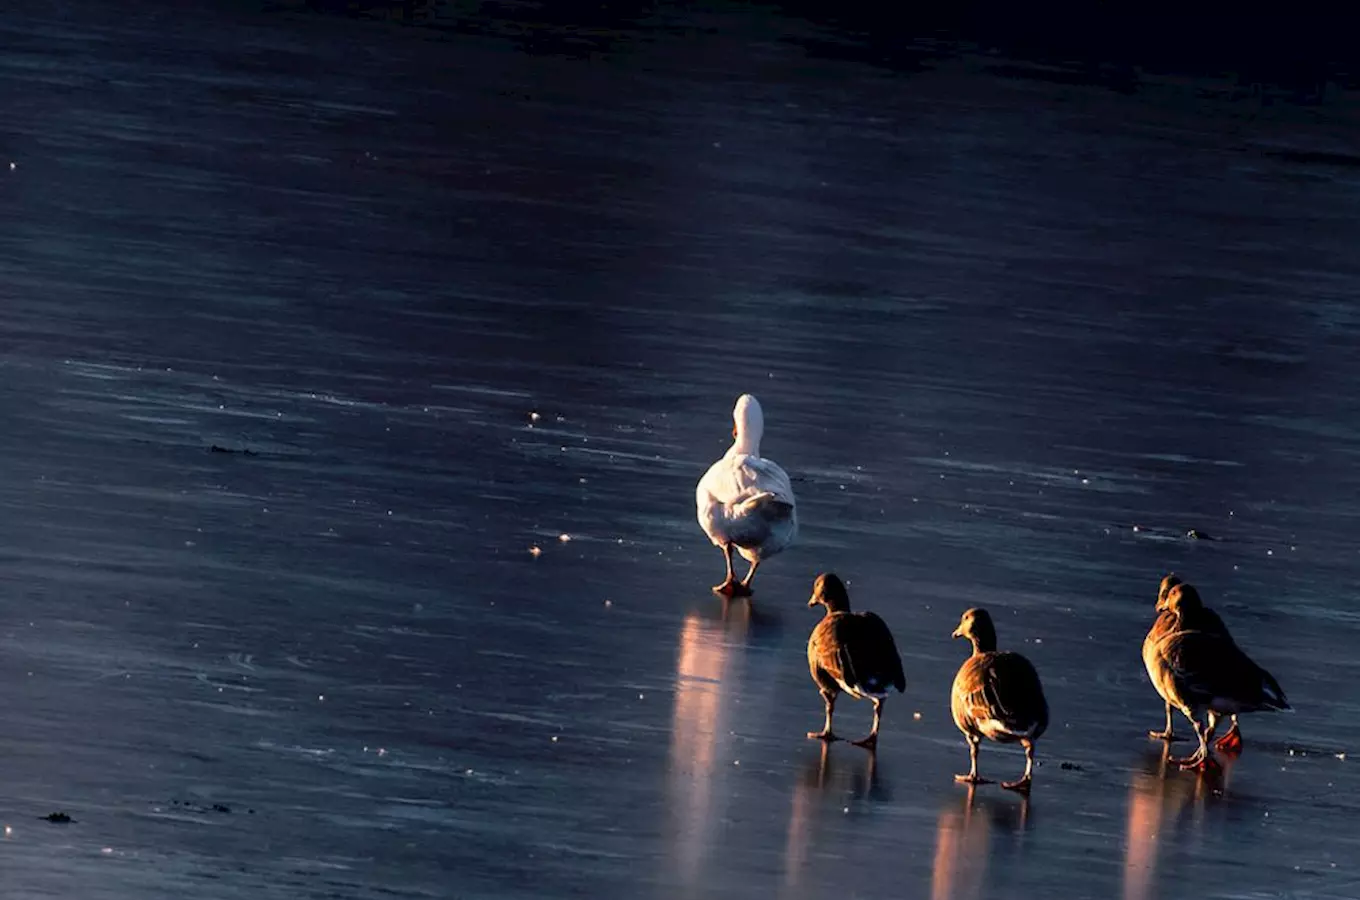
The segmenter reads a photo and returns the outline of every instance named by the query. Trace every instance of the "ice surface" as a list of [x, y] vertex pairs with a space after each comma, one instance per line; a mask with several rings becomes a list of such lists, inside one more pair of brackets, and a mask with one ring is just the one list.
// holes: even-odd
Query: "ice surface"
[[[104, 898], [1355, 896], [1357, 742], [1357, 585], [1360, 187], [1353, 171], [1266, 154], [1269, 142], [1308, 143], [1316, 120], [1285, 106], [1250, 117], [1222, 102], [1156, 84], [1135, 95], [987, 75], [964, 59], [913, 76], [811, 57], [754, 14], [620, 39], [584, 59], [487, 28], [481, 36], [304, 13], [145, 4], [125, 18], [90, 0], [0, 14], [0, 154], [0, 322], [0, 807], [5, 896]], [[1217, 779], [1170, 771], [1145, 733], [1162, 715], [1138, 658], [1160, 576], [1171, 569], [1194, 581], [1298, 707], [1297, 715], [1245, 717], [1246, 752]], [[1032, 800], [952, 783], [968, 756], [948, 717], [947, 688], [965, 649], [947, 636], [968, 605], [992, 609], [1003, 645], [1031, 656], [1054, 709]], [[707, 593], [722, 565], [693, 520], [693, 484], [727, 444], [732, 399], [755, 392], [768, 415], [764, 450], [794, 476], [803, 528], [798, 545], [760, 570], [755, 602], [724, 605]], [[845, 576], [856, 604], [883, 614], [903, 651], [909, 691], [889, 700], [879, 754], [803, 740], [822, 714], [804, 659], [811, 578], [825, 569]], [[1017, 775], [1019, 753], [987, 746], [983, 773]], [[868, 727], [869, 709], [844, 701], [837, 720], [848, 734]]]

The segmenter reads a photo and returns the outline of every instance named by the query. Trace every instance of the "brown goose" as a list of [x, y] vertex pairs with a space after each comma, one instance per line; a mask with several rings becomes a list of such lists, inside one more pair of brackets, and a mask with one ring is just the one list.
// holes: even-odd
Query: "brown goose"
[[857, 699], [871, 699], [874, 709], [873, 725], [869, 735], [852, 743], [872, 749], [876, 747], [883, 705], [890, 687], [904, 692], [906, 684], [900, 657], [891, 633], [882, 619], [872, 612], [852, 613], [845, 585], [834, 573], [817, 575], [808, 607], [823, 605], [826, 609], [823, 619], [814, 629], [808, 641], [807, 654], [811, 675], [825, 703], [825, 723], [821, 732], [808, 732], [808, 738], [831, 742], [840, 739], [833, 733], [832, 722], [836, 698], [842, 691]]
[[[1253, 662], [1230, 637], [1218, 616], [1204, 607], [1193, 587], [1184, 584], [1171, 587], [1162, 603], [1175, 618], [1171, 632], [1160, 638], [1146, 654], [1154, 686], [1166, 702], [1178, 709], [1189, 719], [1199, 740], [1199, 747], [1190, 757], [1174, 760], [1184, 768], [1205, 768], [1215, 765], [1208, 743], [1212, 738], [1220, 716], [1254, 711], [1291, 709], [1277, 681], [1265, 670]], [[1200, 710], [1207, 710], [1207, 725], [1201, 726], [1197, 717]]]
[[956, 776], [957, 781], [973, 784], [988, 783], [978, 775], [977, 764], [980, 740], [984, 737], [1003, 743], [1020, 742], [1026, 750], [1026, 766], [1021, 780], [1001, 783], [1004, 788], [1028, 792], [1031, 786], [1035, 744], [1046, 730], [1049, 713], [1039, 676], [1030, 662], [1017, 652], [997, 652], [995, 627], [986, 609], [974, 608], [965, 612], [952, 636], [968, 638], [974, 651], [960, 668], [954, 681], [951, 696], [951, 707], [955, 723], [968, 741], [971, 765], [969, 774]]
[[[1150, 652], [1158, 640], [1175, 630], [1193, 630], [1214, 633], [1233, 641], [1227, 626], [1213, 610], [1203, 605], [1202, 600], [1193, 586], [1185, 583], [1173, 573], [1163, 579], [1156, 608], [1160, 614], [1144, 641], [1143, 652], [1144, 662], [1150, 678], [1153, 677], [1154, 665]], [[1239, 752], [1243, 746], [1237, 714], [1233, 714], [1229, 731], [1216, 741], [1215, 748], [1227, 752]], [[1182, 614], [1190, 617], [1193, 628], [1177, 628], [1177, 615], [1170, 611], [1168, 605], [1171, 591], [1180, 588]], [[1166, 726], [1164, 732], [1149, 732], [1150, 736], [1167, 740], [1178, 739], [1172, 733], [1172, 720], [1171, 705], [1166, 703]]]
[[[1169, 591], [1184, 582], [1172, 572], [1162, 579], [1156, 605], [1157, 617], [1145, 638], [1142, 649], [1143, 660], [1150, 679], [1155, 682], [1155, 669], [1153, 649], [1157, 642], [1172, 631], [1176, 623], [1176, 616], [1165, 608], [1164, 602]], [[1173, 732], [1171, 703], [1165, 702], [1165, 728], [1161, 731], [1148, 731], [1150, 737], [1170, 741], [1179, 739]]]

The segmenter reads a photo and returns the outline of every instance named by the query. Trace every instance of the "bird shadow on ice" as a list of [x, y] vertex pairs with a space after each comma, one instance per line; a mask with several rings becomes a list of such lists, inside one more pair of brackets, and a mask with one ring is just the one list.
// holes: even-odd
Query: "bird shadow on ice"
[[831, 743], [816, 740], [817, 752], [809, 755], [800, 772], [798, 789], [822, 792], [834, 790], [858, 800], [886, 801], [891, 799], [890, 784], [881, 778], [876, 752], [859, 748], [842, 741]]
[[785, 881], [790, 886], [798, 884], [808, 863], [809, 852], [817, 832], [829, 827], [826, 814], [833, 811], [837, 817], [831, 823], [839, 821], [841, 814], [850, 818], [872, 809], [873, 804], [892, 800], [889, 782], [882, 777], [876, 753], [846, 744], [816, 741], [802, 766], [796, 770], [785, 850]]

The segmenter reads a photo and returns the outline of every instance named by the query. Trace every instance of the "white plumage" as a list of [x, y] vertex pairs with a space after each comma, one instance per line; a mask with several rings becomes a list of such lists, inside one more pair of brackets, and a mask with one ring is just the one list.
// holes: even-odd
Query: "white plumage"
[[[727, 595], [747, 595], [756, 569], [763, 560], [784, 550], [796, 537], [798, 527], [795, 500], [789, 477], [776, 462], [760, 457], [760, 442], [763, 435], [763, 411], [755, 397], [745, 394], [738, 398], [734, 410], [734, 442], [725, 455], [710, 467], [698, 484], [696, 492], [697, 518], [706, 535], [724, 552], [727, 562], [727, 578], [713, 590]], [[731, 553], [735, 550], [752, 564], [747, 575], [740, 583], [734, 579]]]

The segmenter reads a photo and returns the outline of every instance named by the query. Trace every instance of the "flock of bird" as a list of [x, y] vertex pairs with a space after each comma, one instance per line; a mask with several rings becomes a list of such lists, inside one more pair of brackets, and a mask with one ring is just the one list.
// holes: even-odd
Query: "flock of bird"
[[[1165, 704], [1165, 728], [1148, 735], [1173, 741], [1173, 708], [1190, 720], [1198, 745], [1194, 753], [1175, 762], [1186, 768], [1204, 770], [1217, 765], [1211, 747], [1220, 718], [1231, 717], [1231, 727], [1212, 747], [1234, 753], [1243, 747], [1237, 717], [1244, 712], [1291, 709], [1279, 684], [1237, 645], [1219, 616], [1204, 605], [1196, 589], [1172, 573], [1162, 579], [1156, 605], [1157, 618], [1145, 638], [1142, 653], [1148, 676]], [[778, 464], [759, 455], [765, 420], [757, 398], [743, 393], [734, 406], [733, 446], [702, 476], [696, 491], [697, 519], [710, 540], [725, 554], [726, 578], [712, 590], [727, 597], [751, 595], [753, 577], [762, 561], [785, 550], [798, 535], [797, 507], [789, 476]], [[995, 625], [986, 609], [965, 610], [952, 637], [968, 639], [973, 649], [958, 671], [951, 690], [951, 713], [970, 750], [970, 770], [955, 780], [972, 784], [987, 783], [978, 773], [978, 755], [982, 737], [1000, 743], [1021, 743], [1027, 756], [1024, 774], [1001, 787], [1026, 792], [1031, 788], [1035, 746], [1047, 728], [1050, 714], [1040, 678], [1034, 666], [1020, 653], [998, 651]], [[874, 714], [871, 732], [855, 743], [873, 750], [877, 744], [884, 703], [891, 688], [904, 693], [906, 683], [900, 656], [888, 625], [873, 612], [852, 612], [846, 586], [834, 573], [817, 575], [808, 605], [826, 608], [807, 645], [808, 665], [826, 708], [823, 728], [807, 737], [829, 742], [839, 740], [832, 727], [837, 697], [842, 693], [872, 702]], [[748, 574], [738, 582], [733, 569], [734, 551], [749, 562]]]

